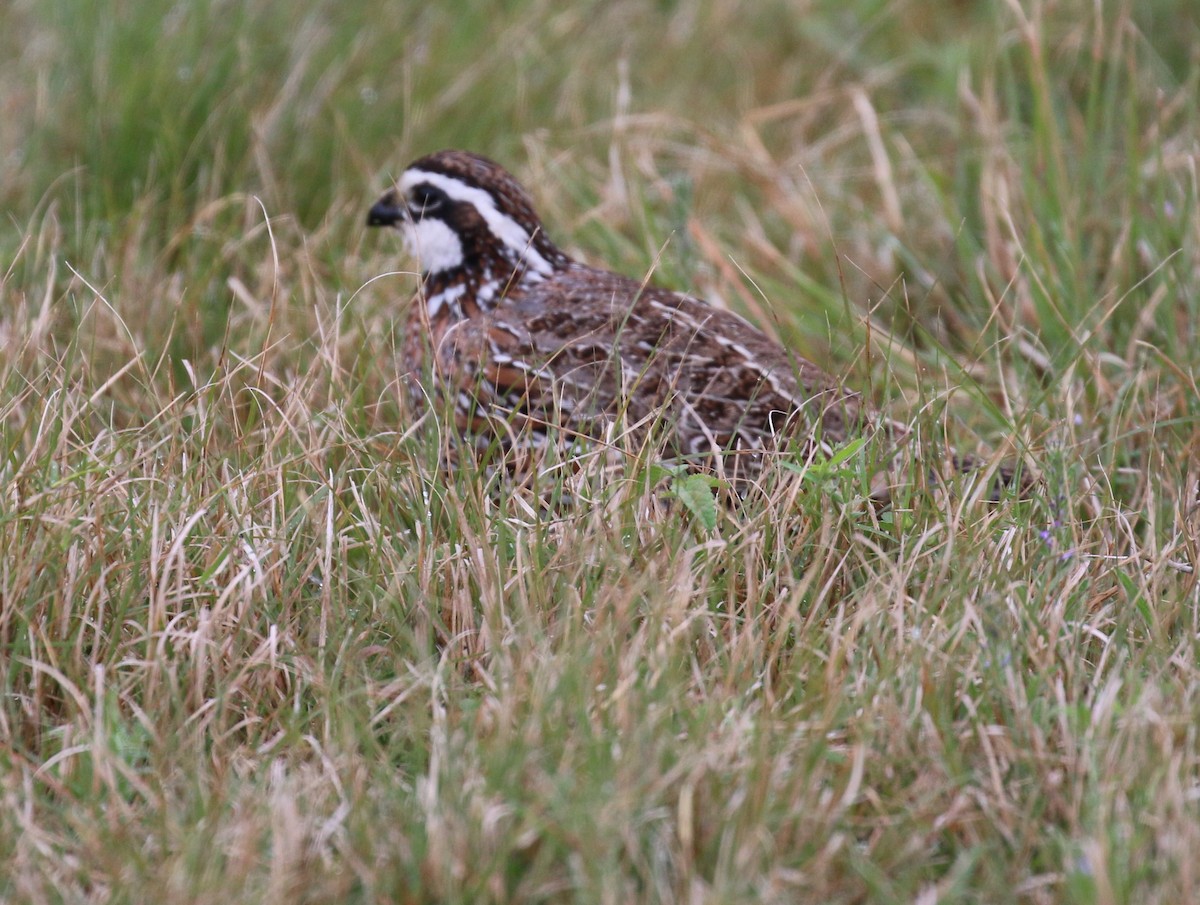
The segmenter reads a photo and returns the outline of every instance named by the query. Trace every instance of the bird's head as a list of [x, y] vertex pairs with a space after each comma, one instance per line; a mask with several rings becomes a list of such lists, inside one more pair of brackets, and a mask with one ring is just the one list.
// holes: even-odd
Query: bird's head
[[368, 212], [368, 226], [395, 226], [403, 231], [409, 250], [416, 256], [425, 277], [462, 272], [467, 278], [510, 280], [514, 274], [531, 279], [544, 278], [567, 262], [567, 258], [545, 235], [527, 192], [506, 170], [486, 158], [463, 151], [447, 150], [426, 156], [410, 164], [392, 189], [385, 193]]

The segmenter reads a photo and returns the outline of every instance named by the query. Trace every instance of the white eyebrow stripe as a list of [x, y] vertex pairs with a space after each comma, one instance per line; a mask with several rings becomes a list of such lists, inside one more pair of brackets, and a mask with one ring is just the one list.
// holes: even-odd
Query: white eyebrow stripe
[[553, 267], [533, 246], [531, 236], [521, 225], [498, 209], [491, 194], [482, 189], [468, 185], [461, 180], [439, 173], [416, 169], [408, 169], [402, 176], [398, 186], [401, 195], [406, 197], [417, 184], [426, 183], [443, 191], [451, 200], [472, 204], [483, 218], [491, 231], [503, 244], [520, 255], [531, 269], [544, 275], [552, 273]]

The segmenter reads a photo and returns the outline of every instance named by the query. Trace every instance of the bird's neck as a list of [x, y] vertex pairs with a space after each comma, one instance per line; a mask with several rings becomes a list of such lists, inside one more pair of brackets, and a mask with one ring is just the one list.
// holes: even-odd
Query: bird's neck
[[556, 248], [549, 254], [540, 254], [534, 259], [505, 249], [504, 252], [469, 256], [460, 266], [422, 275], [422, 289], [431, 319], [449, 316], [451, 320], [460, 320], [492, 311], [507, 298], [523, 293], [570, 264], [570, 259]]

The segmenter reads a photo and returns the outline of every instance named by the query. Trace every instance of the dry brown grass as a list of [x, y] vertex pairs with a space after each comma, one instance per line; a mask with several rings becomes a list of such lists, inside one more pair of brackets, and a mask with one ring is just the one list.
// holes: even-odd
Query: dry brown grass
[[[1200, 296], [1195, 15], [1186, 4], [865, 5], [836, 9], [736, 2], [560, 8], [536, 0], [496, 13], [317, 3], [302, 17], [290, 7], [146, 4], [117, 18], [55, 2], [13, 4], [0, 17], [0, 179], [0, 340], [0, 897], [6, 901], [1183, 902], [1200, 891], [1200, 598], [1197, 593], [1197, 300]], [[650, 461], [597, 455], [520, 492], [485, 471], [438, 469], [440, 435], [403, 420], [394, 351], [413, 279], [393, 245], [360, 225], [372, 194], [411, 156], [446, 144], [502, 157], [533, 186], [548, 225], [586, 256], [730, 303], [915, 425], [926, 445], [1019, 451], [1037, 460], [1045, 485], [1035, 500], [991, 506], [917, 482], [889, 512], [867, 505], [859, 456], [839, 468], [774, 474], [766, 491], [704, 519]]]

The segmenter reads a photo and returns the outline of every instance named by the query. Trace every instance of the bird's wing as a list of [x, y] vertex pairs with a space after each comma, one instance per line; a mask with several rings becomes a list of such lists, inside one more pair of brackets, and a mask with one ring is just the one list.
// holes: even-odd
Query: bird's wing
[[616, 418], [638, 434], [660, 424], [677, 452], [691, 456], [731, 448], [760, 449], [781, 438], [825, 445], [839, 443], [860, 426], [865, 413], [862, 399], [807, 360], [794, 356], [736, 315], [687, 296], [640, 284], [606, 271], [590, 270], [559, 275], [507, 301], [488, 315], [458, 324], [448, 333], [438, 353], [439, 372], [481, 410], [542, 424], [556, 424], [594, 437]]

